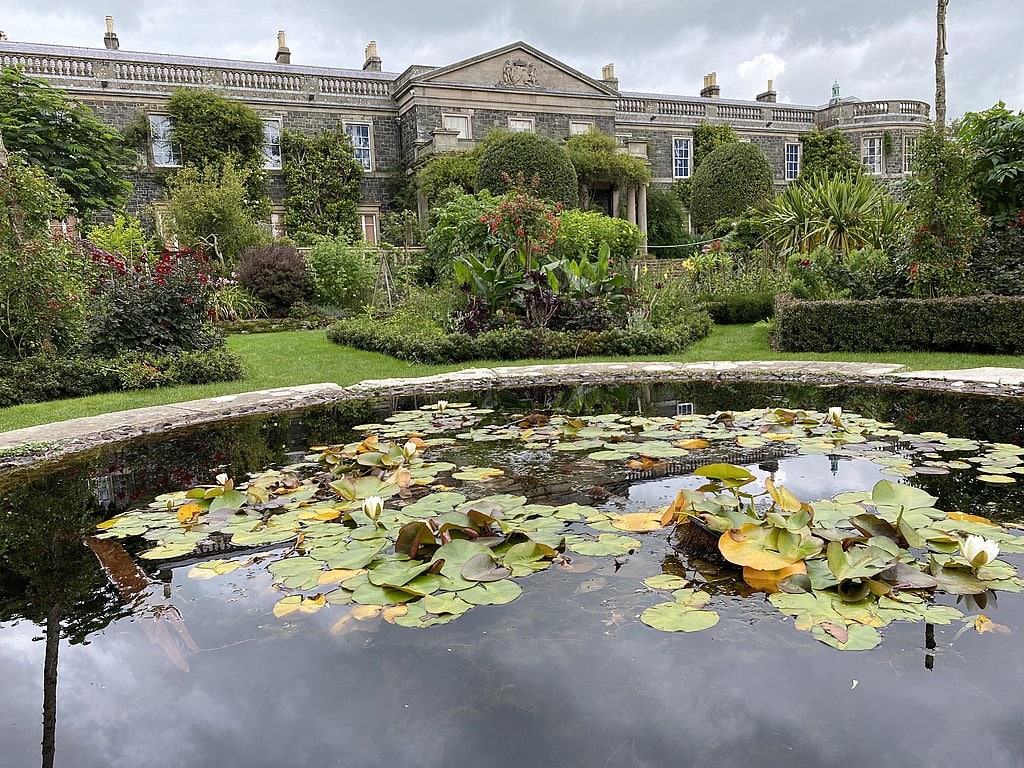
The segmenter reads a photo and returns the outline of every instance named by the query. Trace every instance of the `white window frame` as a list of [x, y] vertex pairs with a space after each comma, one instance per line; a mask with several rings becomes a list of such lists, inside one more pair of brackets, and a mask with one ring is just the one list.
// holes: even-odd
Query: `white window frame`
[[288, 236], [285, 225], [286, 212], [283, 206], [272, 206], [270, 213], [270, 231], [273, 238], [278, 239]]
[[912, 173], [912, 165], [916, 152], [918, 137], [916, 132], [911, 134], [904, 134], [903, 139], [903, 173], [908, 174]]
[[[784, 164], [785, 168], [784, 175], [785, 180], [790, 181], [797, 179], [802, 169], [802, 144], [798, 142], [786, 142], [784, 150]], [[791, 164], [790, 155], [790, 150], [795, 147], [796, 151], [796, 155], [795, 164]]]
[[[372, 123], [368, 121], [353, 120], [344, 122], [343, 129], [348, 136], [357, 160], [363, 165], [365, 171], [372, 172], [374, 164], [373, 131]], [[365, 128], [367, 136], [365, 146], [357, 145], [352, 129]]]
[[535, 133], [535, 120], [531, 117], [510, 117], [508, 119], [508, 125], [509, 131], [514, 132]]
[[356, 212], [359, 217], [360, 229], [363, 239], [366, 243], [374, 245], [379, 244], [379, 215], [376, 210], [360, 209]]
[[173, 140], [173, 118], [167, 114], [157, 113], [150, 113], [148, 117], [150, 136], [149, 148], [154, 167], [178, 168], [182, 166], [181, 149]]
[[594, 130], [594, 122], [589, 121], [569, 120], [569, 136], [585, 135]]
[[[673, 179], [677, 179], [690, 178], [693, 171], [693, 157], [692, 153], [693, 141], [691, 137], [686, 137], [676, 136], [672, 138], [672, 175]], [[685, 162], [685, 166], [680, 173], [680, 162]], [[685, 146], [685, 152], [680, 151]]]
[[884, 170], [884, 159], [883, 138], [880, 136], [873, 136], [869, 137], [863, 137], [861, 141], [861, 148], [862, 162], [869, 174], [876, 175], [881, 175]]
[[269, 170], [281, 170], [283, 166], [281, 140], [281, 118], [262, 118], [264, 139], [263, 143], [264, 169]]
[[[461, 140], [468, 140], [472, 139], [472, 123], [471, 116], [466, 114], [448, 113], [442, 113], [442, 127], [447, 131], [457, 130], [459, 134], [457, 138]], [[456, 127], [452, 124], [463, 122], [466, 129]]]

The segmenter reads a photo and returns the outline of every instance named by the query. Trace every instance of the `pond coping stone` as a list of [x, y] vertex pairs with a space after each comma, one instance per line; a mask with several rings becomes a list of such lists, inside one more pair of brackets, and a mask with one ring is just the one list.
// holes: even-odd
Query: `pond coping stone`
[[715, 361], [686, 363], [637, 361], [602, 363], [569, 363], [464, 369], [425, 377], [367, 380], [348, 386], [326, 383], [261, 390], [79, 418], [0, 433], [0, 468], [25, 466], [141, 436], [255, 414], [284, 413], [351, 400], [408, 395], [440, 395], [462, 391], [587, 384], [653, 383], [660, 381], [715, 381], [740, 380], [833, 386], [845, 384], [907, 388], [1016, 397], [1024, 397], [1024, 369], [987, 367], [940, 371], [909, 371], [897, 364], [808, 361]]

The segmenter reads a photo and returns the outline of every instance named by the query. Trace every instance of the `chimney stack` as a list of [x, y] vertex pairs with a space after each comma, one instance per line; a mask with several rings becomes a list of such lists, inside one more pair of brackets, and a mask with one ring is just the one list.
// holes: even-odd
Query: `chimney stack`
[[275, 62], [278, 64], [290, 64], [290, 50], [287, 46], [286, 39], [286, 34], [284, 30], [279, 30], [277, 35], [278, 41], [278, 49], [275, 56]]
[[365, 71], [371, 71], [380, 72], [382, 68], [382, 61], [378, 54], [376, 41], [371, 40], [365, 49], [364, 56], [365, 60], [362, 69]]
[[777, 93], [773, 87], [773, 80], [769, 79], [767, 82], [767, 91], [757, 95], [756, 99], [758, 102], [773, 103], [777, 103]]
[[704, 85], [700, 93], [701, 97], [710, 98], [719, 98], [721, 89], [717, 84], [717, 72], [712, 72], [704, 76]]
[[104, 37], [104, 44], [106, 49], [111, 50], [119, 50], [119, 41], [114, 29], [114, 20], [112, 16], [108, 15], [105, 18], [106, 31]]
[[619, 88], [619, 80], [615, 74], [615, 68], [613, 63], [609, 63], [602, 68], [602, 75], [601, 79], [604, 84], [617, 91]]

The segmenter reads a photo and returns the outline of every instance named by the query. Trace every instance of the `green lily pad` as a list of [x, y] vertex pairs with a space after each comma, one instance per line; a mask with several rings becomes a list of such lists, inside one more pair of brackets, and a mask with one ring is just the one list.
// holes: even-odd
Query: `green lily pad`
[[716, 625], [719, 620], [719, 613], [712, 611], [698, 610], [676, 602], [667, 602], [653, 606], [642, 613], [640, 618], [643, 623], [655, 629], [671, 632], [694, 632], [708, 629]]

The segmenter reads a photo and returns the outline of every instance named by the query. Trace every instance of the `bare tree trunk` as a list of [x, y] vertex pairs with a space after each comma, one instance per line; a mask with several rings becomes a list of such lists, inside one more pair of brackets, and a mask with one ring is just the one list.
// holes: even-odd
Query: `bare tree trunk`
[[935, 122], [940, 130], [944, 129], [946, 121], [946, 92], [945, 59], [948, 54], [946, 24], [946, 14], [949, 0], [937, 0], [937, 33], [935, 63], [935, 78], [936, 82], [935, 101]]

